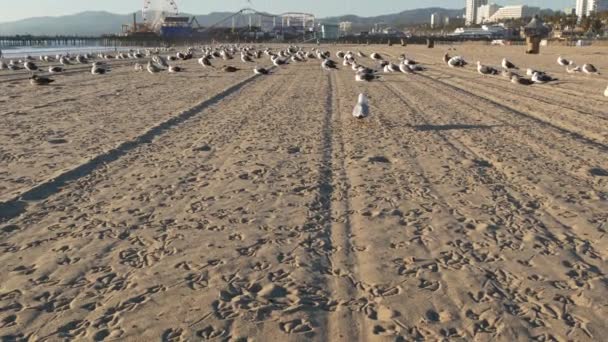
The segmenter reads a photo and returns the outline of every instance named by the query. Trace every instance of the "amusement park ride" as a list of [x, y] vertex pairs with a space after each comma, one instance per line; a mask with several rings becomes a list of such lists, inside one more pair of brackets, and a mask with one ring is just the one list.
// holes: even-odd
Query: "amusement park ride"
[[277, 15], [260, 12], [251, 8], [245, 8], [224, 18], [223, 19], [204, 28], [200, 26], [196, 18], [180, 15], [176, 0], [143, 0], [143, 6], [141, 16], [143, 22], [137, 22], [137, 13], [133, 14], [133, 25], [123, 25], [123, 35], [130, 36], [160, 36], [164, 38], [186, 38], [212, 30], [231, 28], [233, 33], [239, 28], [245, 28], [249, 31], [272, 33], [304, 34], [314, 32], [316, 23], [314, 15], [305, 13], [288, 13]]

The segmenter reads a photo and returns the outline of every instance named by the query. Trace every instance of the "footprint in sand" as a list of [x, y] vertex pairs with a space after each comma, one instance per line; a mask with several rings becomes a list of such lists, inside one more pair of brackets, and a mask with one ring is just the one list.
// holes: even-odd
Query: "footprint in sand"
[[285, 322], [279, 324], [281, 330], [286, 333], [291, 334], [295, 334], [311, 332], [313, 329], [312, 324], [308, 320], [302, 319], [296, 319], [291, 321]]
[[222, 329], [217, 329], [212, 326], [208, 326], [203, 329], [198, 331], [196, 334], [204, 340], [211, 340], [220, 337], [224, 337], [226, 334], [226, 330]]

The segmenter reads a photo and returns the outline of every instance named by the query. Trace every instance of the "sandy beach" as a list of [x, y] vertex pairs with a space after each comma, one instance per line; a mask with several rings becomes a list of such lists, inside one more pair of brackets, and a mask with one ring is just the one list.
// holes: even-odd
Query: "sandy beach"
[[[379, 82], [357, 83], [350, 67], [327, 73], [316, 60], [275, 68], [269, 76], [253, 76], [252, 67], [237, 60], [212, 62], [219, 67], [224, 63], [244, 69], [231, 74], [198, 65], [196, 59], [178, 63], [187, 70], [180, 74], [135, 72], [130, 61], [116, 61], [109, 75], [92, 76], [87, 66], [53, 77], [57, 82], [47, 87], [31, 87], [28, 73], [0, 71], [0, 312], [0, 340], [5, 341], [428, 341], [602, 341], [608, 332], [608, 98], [602, 95], [608, 84], [608, 47], [543, 47], [540, 55], [524, 55], [524, 47], [471, 45], [425, 46], [321, 46], [334, 54], [338, 50], [378, 52], [395, 62], [402, 52], [429, 68], [415, 75], [383, 74]], [[543, 70], [560, 80], [545, 85], [519, 86], [502, 77], [478, 75], [474, 62], [499, 67], [504, 56], [520, 66]], [[559, 55], [598, 67], [603, 75], [569, 74], [555, 62]], [[360, 92], [370, 96], [371, 117], [356, 121], [350, 113]], [[471, 65], [463, 69], [449, 69], [441, 60], [444, 53], [465, 56]], [[271, 67], [267, 57], [255, 61], [258, 66]], [[365, 66], [376, 67], [369, 58], [358, 60]]]

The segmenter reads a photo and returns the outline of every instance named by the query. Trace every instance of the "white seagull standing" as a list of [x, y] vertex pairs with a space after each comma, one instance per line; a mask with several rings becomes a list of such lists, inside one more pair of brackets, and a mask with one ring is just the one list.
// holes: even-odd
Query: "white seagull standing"
[[608, 97], [608, 85], [606, 89], [604, 92], [604, 96], [607, 97]]
[[357, 103], [354, 108], [352, 113], [354, 117], [359, 119], [367, 117], [370, 113], [368, 100], [366, 96], [363, 93], [359, 94]]

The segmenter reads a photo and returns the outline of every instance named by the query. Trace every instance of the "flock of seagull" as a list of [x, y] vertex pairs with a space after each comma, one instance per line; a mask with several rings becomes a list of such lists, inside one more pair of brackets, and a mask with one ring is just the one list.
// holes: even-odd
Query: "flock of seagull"
[[[249, 46], [222, 45], [214, 47], [208, 46], [196, 48], [192, 47], [176, 52], [170, 49], [159, 49], [131, 50], [113, 55], [102, 53], [95, 55], [91, 53], [74, 55], [39, 56], [39, 61], [49, 63], [60, 63], [48, 67], [49, 75], [63, 73], [68, 65], [90, 65], [92, 75], [103, 75], [111, 72], [111, 66], [105, 61], [114, 60], [137, 60], [133, 69], [138, 72], [148, 71], [151, 75], [163, 72], [176, 73], [185, 71], [185, 69], [173, 63], [193, 59], [196, 54], [203, 55], [197, 61], [202, 67], [215, 69], [230, 73], [236, 72], [243, 69], [223, 64], [219, 69], [215, 66], [215, 60], [228, 61], [239, 55], [242, 63], [255, 65], [255, 61], [267, 56], [276, 68], [293, 63], [300, 63], [312, 60], [318, 60], [322, 69], [328, 71], [338, 69], [338, 63], [333, 60], [329, 51], [313, 48], [307, 51], [297, 46], [291, 46], [275, 51], [270, 48], [257, 49]], [[411, 74], [427, 70], [423, 65], [403, 54], [398, 57], [399, 61], [394, 63], [375, 51], [368, 56], [362, 52], [338, 51], [335, 56], [345, 68], [351, 68], [355, 73], [355, 82], [369, 82], [381, 79], [380, 72]], [[477, 62], [477, 72], [482, 75], [501, 75], [515, 84], [523, 85], [542, 84], [558, 80], [545, 72], [527, 67], [525, 71], [527, 78], [517, 73], [518, 67], [504, 57], [501, 63], [501, 69]], [[31, 85], [47, 85], [55, 81], [48, 76], [40, 76], [35, 73], [43, 71], [31, 56], [27, 56], [22, 60], [0, 61], [0, 70], [10, 70], [15, 71], [24, 69], [32, 73], [30, 80]], [[584, 73], [590, 75], [600, 75], [598, 69], [592, 64], [575, 65], [575, 63], [560, 56], [557, 60], [558, 65], [565, 67], [567, 73]], [[369, 115], [369, 102], [364, 94], [360, 94], [352, 115], [360, 119]], [[469, 63], [461, 56], [451, 56], [445, 52], [443, 63], [452, 68], [465, 68]], [[252, 71], [257, 75], [267, 75], [272, 72], [264, 67], [254, 66]], [[377, 68], [370, 68], [359, 62], [367, 58], [377, 64]], [[141, 63], [141, 59], [148, 59], [147, 65]], [[603, 94], [608, 97], [608, 86]]]

